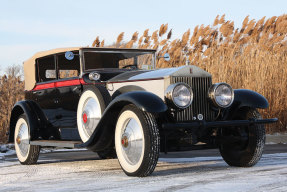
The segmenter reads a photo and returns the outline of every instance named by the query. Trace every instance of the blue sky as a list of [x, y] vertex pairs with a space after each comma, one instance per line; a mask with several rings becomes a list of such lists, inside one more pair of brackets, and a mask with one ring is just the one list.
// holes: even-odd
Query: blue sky
[[152, 31], [158, 29], [161, 24], [168, 23], [169, 27], [173, 29], [173, 38], [180, 37], [189, 27], [192, 31], [196, 25], [207, 25], [212, 24], [216, 15], [226, 14], [226, 19], [235, 21], [235, 26], [240, 27], [243, 20], [249, 14], [251, 19], [258, 20], [264, 16], [268, 17], [281, 15], [287, 13], [287, 1], [281, 0], [256, 0], [258, 1], [246, 0], [235, 1], [227, 0], [191, 1], [185, 0], [146, 0], [142, 1], [128, 0], [107, 0], [103, 1], [89, 0], [76, 1], [74, 0], [51, 0], [47, 1], [31, 0], [0, 0], [0, 70], [4, 70], [7, 66], [15, 64], [20, 64], [31, 56], [36, 52], [60, 47], [81, 46], [91, 45], [93, 40], [98, 36], [107, 43], [113, 43], [120, 32], [125, 32], [125, 40], [130, 39], [133, 32], [137, 31], [141, 33], [148, 28]]

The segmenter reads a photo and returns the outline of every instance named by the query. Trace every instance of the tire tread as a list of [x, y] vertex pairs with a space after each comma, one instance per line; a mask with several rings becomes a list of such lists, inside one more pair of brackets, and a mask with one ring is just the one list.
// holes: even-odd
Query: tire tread
[[[126, 175], [131, 176], [144, 177], [148, 176], [153, 173], [154, 170], [157, 164], [159, 156], [160, 144], [160, 138], [157, 123], [154, 115], [153, 114], [148, 112], [142, 111], [135, 106], [133, 105], [128, 105], [123, 108], [123, 109], [121, 113], [126, 110], [130, 110], [134, 112], [138, 115], [139, 119], [141, 119], [144, 121], [145, 125], [143, 125], [144, 132], [147, 131], [150, 138], [150, 143], [147, 142], [145, 145], [145, 153], [149, 154], [148, 155], [144, 155], [141, 166], [135, 172], [131, 173], [126, 171], [122, 168]], [[147, 153], [146, 151], [147, 148]]]
[[[231, 156], [224, 148], [220, 147], [220, 152], [224, 160], [227, 164], [231, 166], [246, 167], [250, 167], [255, 165], [261, 158], [263, 151], [265, 143], [265, 130], [264, 125], [255, 125], [249, 129], [254, 129], [253, 135], [256, 137], [249, 139], [248, 149], [247, 149], [241, 154], [245, 157], [239, 161], [238, 159]], [[262, 118], [260, 114], [257, 110], [253, 109], [247, 109], [249, 110], [241, 111], [246, 114], [246, 119], [253, 118], [257, 119], [261, 119]]]

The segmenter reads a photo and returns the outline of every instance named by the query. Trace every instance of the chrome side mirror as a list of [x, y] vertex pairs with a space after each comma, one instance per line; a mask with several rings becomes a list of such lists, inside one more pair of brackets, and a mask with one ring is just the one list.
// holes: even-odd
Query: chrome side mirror
[[170, 57], [169, 53], [165, 53], [163, 57], [165, 60], [166, 61], [170, 61]]
[[170, 57], [169, 53], [165, 53], [164, 56], [160, 56], [157, 58], [164, 58], [165, 61], [170, 61]]

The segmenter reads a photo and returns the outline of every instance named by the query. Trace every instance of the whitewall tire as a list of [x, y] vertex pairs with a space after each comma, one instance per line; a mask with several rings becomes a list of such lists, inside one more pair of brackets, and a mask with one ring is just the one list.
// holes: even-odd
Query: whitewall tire
[[100, 120], [105, 109], [109, 103], [111, 98], [108, 92], [105, 88], [106, 87], [98, 86], [91, 86], [87, 88], [86, 88], [84, 92], [82, 94], [79, 101], [77, 111], [77, 122], [78, 130], [81, 140], [84, 142], [88, 141], [90, 137], [91, 137], [97, 126]]
[[40, 146], [30, 145], [30, 135], [29, 124], [28, 124], [26, 115], [22, 114], [18, 119], [15, 128], [14, 138], [15, 148], [16, 154], [20, 163], [23, 164], [29, 165], [30, 164], [35, 164], [37, 161], [39, 156], [40, 150]]
[[95, 93], [91, 90], [87, 90], [82, 94], [78, 104], [77, 115], [77, 123], [79, 134], [83, 142], [86, 142], [90, 137], [94, 131], [102, 115], [102, 111], [99, 99]]
[[150, 175], [153, 172], [158, 160], [159, 150], [159, 137], [158, 128], [154, 116], [151, 114], [140, 110], [133, 105], [129, 105], [124, 107], [120, 114], [116, 125], [115, 136], [115, 146], [118, 159], [121, 166], [125, 173], [130, 176], [137, 176], [142, 177]]

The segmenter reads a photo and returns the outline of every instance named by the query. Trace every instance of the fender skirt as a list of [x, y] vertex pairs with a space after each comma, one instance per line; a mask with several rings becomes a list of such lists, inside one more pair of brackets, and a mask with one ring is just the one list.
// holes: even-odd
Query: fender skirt
[[105, 110], [95, 130], [87, 142], [75, 146], [78, 147], [85, 147], [91, 150], [96, 151], [100, 151], [106, 149], [110, 143], [110, 140], [115, 138], [114, 137], [115, 128], [118, 116], [121, 110], [125, 105], [132, 104], [136, 105], [140, 109], [147, 112], [154, 113], [161, 113], [166, 112], [168, 108], [161, 98], [154, 94], [149, 92], [143, 91], [135, 91], [131, 92], [124, 93], [118, 96], [114, 99], [110, 103]]

